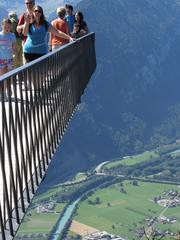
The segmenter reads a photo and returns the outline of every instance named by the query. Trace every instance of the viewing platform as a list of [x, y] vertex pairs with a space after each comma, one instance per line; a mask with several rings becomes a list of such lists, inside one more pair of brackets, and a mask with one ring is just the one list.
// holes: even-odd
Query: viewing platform
[[[58, 146], [72, 116], [77, 106], [81, 101], [81, 97], [96, 67], [95, 44], [95, 34], [91, 33], [73, 42], [68, 44], [34, 61], [12, 71], [0, 77], [0, 91], [1, 95], [0, 104], [0, 184], [0, 240], [8, 240], [13, 238], [31, 200], [39, 185], [44, 178], [50, 162]], [[4, 95], [7, 90], [7, 96]]]

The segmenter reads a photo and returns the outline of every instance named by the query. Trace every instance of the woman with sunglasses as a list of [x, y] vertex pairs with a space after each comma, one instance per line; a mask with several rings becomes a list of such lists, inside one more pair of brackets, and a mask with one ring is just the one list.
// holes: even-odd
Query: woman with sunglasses
[[26, 15], [25, 20], [25, 22], [23, 32], [24, 35], [28, 37], [23, 47], [24, 56], [26, 60], [26, 62], [28, 62], [32, 61], [45, 54], [48, 53], [47, 34], [48, 31], [52, 34], [70, 41], [74, 41], [72, 37], [60, 31], [59, 31], [54, 27], [47, 21], [46, 22], [42, 7], [38, 6], [34, 6], [33, 16], [33, 20], [32, 24], [30, 23], [31, 19], [29, 15]]

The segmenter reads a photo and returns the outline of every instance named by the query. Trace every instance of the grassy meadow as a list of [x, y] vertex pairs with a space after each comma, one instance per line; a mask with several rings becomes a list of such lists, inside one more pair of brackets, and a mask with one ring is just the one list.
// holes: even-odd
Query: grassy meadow
[[20, 229], [18, 231], [18, 235], [20, 234], [24, 234], [41, 233], [49, 233], [56, 222], [59, 216], [59, 214], [51, 214], [43, 213], [39, 214], [33, 213], [30, 218], [29, 220], [28, 217], [26, 219], [21, 225]]
[[[162, 184], [139, 182], [139, 186], [133, 186], [131, 182], [126, 181], [123, 183], [123, 187], [126, 193], [119, 192], [122, 187], [118, 184], [113, 185], [105, 189], [98, 190], [91, 196], [85, 201], [81, 202], [74, 220], [78, 221], [82, 223], [96, 228], [100, 230], [105, 230], [110, 233], [119, 235], [123, 237], [127, 237], [132, 240], [137, 238], [135, 233], [135, 229], [142, 226], [146, 226], [146, 219], [152, 216], [159, 216], [162, 211], [163, 211], [164, 207], [160, 206], [152, 201], [153, 198], [162, 194], [164, 190], [173, 189], [178, 190], [178, 186], [174, 186], [170, 185]], [[175, 208], [169, 208], [167, 212], [163, 215], [172, 216], [176, 216], [179, 221], [175, 224], [157, 226], [161, 228], [171, 229], [176, 232], [180, 229], [180, 206]], [[101, 203], [94, 205], [89, 205], [88, 200], [95, 201], [96, 198], [99, 198]]]
[[40, 212], [42, 213], [37, 213], [35, 209], [28, 211], [18, 231], [18, 235], [25, 234], [30, 235], [28, 234], [39, 233], [50, 233], [50, 232], [56, 223], [59, 217], [59, 216], [63, 209], [65, 205], [60, 203], [58, 205], [57, 203], [54, 209], [55, 209], [56, 213], [46, 213]]
[[124, 157], [124, 158], [119, 160], [113, 161], [104, 165], [103, 168], [104, 169], [108, 169], [116, 167], [123, 164], [124, 165], [129, 165], [127, 166], [135, 165], [135, 164], [143, 162], [148, 161], [157, 156], [159, 155], [153, 151], [147, 151], [145, 152], [137, 155]]

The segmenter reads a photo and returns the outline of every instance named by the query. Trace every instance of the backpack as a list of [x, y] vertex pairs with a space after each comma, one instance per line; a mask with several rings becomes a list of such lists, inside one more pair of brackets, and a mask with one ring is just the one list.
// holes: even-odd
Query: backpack
[[21, 37], [18, 33], [16, 29], [18, 24], [18, 18], [14, 16], [12, 16], [11, 18], [10, 16], [11, 26], [11, 32], [15, 34], [16, 38], [21, 38]]

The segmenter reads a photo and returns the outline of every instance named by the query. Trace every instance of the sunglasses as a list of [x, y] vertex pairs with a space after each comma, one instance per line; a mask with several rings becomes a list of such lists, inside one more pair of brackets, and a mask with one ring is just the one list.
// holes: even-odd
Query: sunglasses
[[31, 2], [25, 2], [26, 5], [30, 5], [34, 3]]
[[36, 12], [41, 13], [43, 12], [40, 10], [34, 10], [35, 14]]

